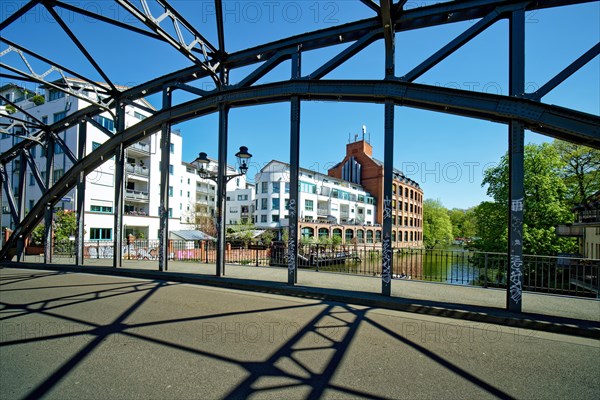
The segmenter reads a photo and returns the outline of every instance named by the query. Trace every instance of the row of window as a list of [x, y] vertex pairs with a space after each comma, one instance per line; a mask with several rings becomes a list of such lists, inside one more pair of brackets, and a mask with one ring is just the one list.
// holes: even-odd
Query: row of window
[[[346, 243], [351, 243], [354, 239], [356, 234], [357, 243], [364, 243], [366, 237], [366, 243], [373, 243], [374, 238], [376, 242], [381, 242], [381, 230], [365, 230], [359, 229], [355, 231], [351, 229], [346, 229], [344, 236]], [[422, 232], [408, 231], [392, 231], [392, 242], [407, 242], [422, 241]], [[300, 232], [302, 238], [312, 238], [315, 234], [315, 229], [308, 227], [303, 227]], [[319, 237], [329, 237], [330, 232], [328, 228], [319, 228], [317, 232]], [[342, 237], [342, 229], [335, 229], [331, 232], [333, 236]]]
[[[404, 197], [408, 198], [413, 199], [419, 202], [422, 202], [422, 195], [418, 192], [411, 189], [409, 190], [408, 188], [404, 188]], [[396, 184], [392, 184], [392, 194], [395, 195], [402, 196], [403, 192], [402, 187], [398, 187], [398, 189]]]
[[397, 205], [396, 199], [391, 201], [391, 205], [392, 211], [397, 211], [395, 210], [402, 211], [404, 208], [404, 212], [408, 212], [418, 214], [420, 215], [423, 209], [419, 206], [411, 204], [408, 203], [410, 202], [405, 202], [399, 201]]

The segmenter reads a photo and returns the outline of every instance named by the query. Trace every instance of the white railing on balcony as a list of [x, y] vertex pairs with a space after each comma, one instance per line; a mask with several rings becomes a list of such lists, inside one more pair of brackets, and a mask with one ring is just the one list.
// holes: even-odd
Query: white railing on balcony
[[148, 168], [144, 166], [139, 166], [130, 164], [126, 164], [125, 168], [127, 173], [131, 173], [142, 176], [149, 176], [149, 168]]
[[148, 200], [149, 196], [148, 192], [140, 191], [136, 190], [126, 189], [125, 196], [126, 198], [140, 200]]
[[150, 147], [148, 144], [141, 142], [137, 142], [128, 147], [130, 148], [128, 149], [132, 149], [148, 153], [150, 152]]

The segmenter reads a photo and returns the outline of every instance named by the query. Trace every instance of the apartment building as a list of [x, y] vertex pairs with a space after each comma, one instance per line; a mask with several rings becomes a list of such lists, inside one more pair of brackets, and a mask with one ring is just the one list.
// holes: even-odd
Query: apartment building
[[[376, 200], [359, 185], [313, 171], [301, 168], [299, 174], [299, 202], [298, 207], [299, 231], [303, 239], [338, 236], [349, 242], [356, 237], [358, 242], [374, 243], [381, 240], [381, 227], [376, 224]], [[279, 228], [288, 226], [289, 195], [290, 183], [290, 165], [273, 159], [255, 177], [255, 225], [264, 228]]]
[[[160, 133], [155, 133], [126, 148], [123, 231], [125, 235], [133, 234], [139, 238], [158, 239], [159, 219], [161, 151], [160, 150]], [[85, 203], [85, 225], [84, 240], [113, 240], [115, 165], [113, 157], [86, 176]], [[196, 202], [197, 175], [182, 162], [182, 137], [178, 131], [173, 131], [171, 136], [169, 170], [169, 230], [192, 229], [191, 218], [186, 214]], [[34, 103], [34, 94], [17, 85], [9, 84], [0, 88], [0, 94], [44, 123], [51, 124], [89, 105], [86, 101], [49, 86], [40, 86]], [[74, 163], [67, 154], [67, 148], [76, 155], [80, 138], [79, 125], [70, 127], [58, 135], [66, 145], [56, 144], [54, 148], [53, 181], [57, 181]], [[87, 124], [85, 151], [87, 155], [101, 146], [109, 137], [106, 132], [113, 132], [115, 128], [112, 116], [106, 112], [94, 117], [95, 124]], [[10, 115], [1, 119], [10, 130], [0, 135], [0, 151], [6, 151], [19, 141], [28, 140], [24, 126], [10, 123], [12, 116], [25, 119], [24, 115], [7, 104], [2, 104], [2, 109]], [[125, 112], [125, 127], [131, 126], [151, 115], [146, 109], [152, 109], [152, 105], [140, 99], [141, 108], [127, 106]], [[34, 175], [28, 167], [25, 191], [27, 210], [32, 208], [41, 196], [41, 190], [34, 179]], [[32, 146], [31, 154], [44, 182], [46, 178], [46, 153], [41, 145]], [[91, 85], [77, 79], [67, 78], [53, 83], [57, 85], [70, 85], [76, 90], [80, 90], [91, 97], [96, 95]], [[21, 167], [19, 159], [14, 159], [7, 167], [8, 176], [14, 194], [18, 196], [18, 173]], [[55, 207], [67, 210], [75, 210], [76, 191], [72, 190], [59, 201]], [[2, 227], [14, 228], [6, 198], [2, 199]], [[213, 195], [205, 200], [214, 203]]]
[[[418, 183], [406, 177], [401, 170], [393, 168], [392, 196], [390, 203], [392, 211], [392, 242], [395, 247], [414, 246], [423, 246], [423, 191]], [[383, 213], [384, 197], [383, 192], [384, 182], [383, 178], [384, 170], [384, 162], [373, 158], [373, 146], [364, 138], [366, 128], [363, 126], [363, 138], [347, 144], [346, 149], [346, 154], [343, 160], [328, 171], [328, 175], [361, 186], [376, 198], [376, 212], [374, 223], [383, 224]]]

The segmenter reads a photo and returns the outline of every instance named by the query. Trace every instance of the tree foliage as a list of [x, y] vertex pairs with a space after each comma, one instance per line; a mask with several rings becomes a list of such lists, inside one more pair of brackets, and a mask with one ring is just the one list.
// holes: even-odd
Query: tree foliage
[[423, 202], [423, 238], [424, 246], [429, 249], [447, 247], [453, 239], [452, 232], [452, 225], [447, 210], [439, 200], [428, 199]]
[[468, 210], [454, 208], [454, 209], [448, 211], [448, 212], [452, 226], [452, 234], [454, 238], [471, 238], [477, 236], [477, 230], [475, 213], [473, 208], [467, 209]]
[[593, 149], [588, 147], [558, 140], [554, 140], [553, 145], [563, 165], [560, 175], [563, 178], [567, 188], [567, 197], [572, 205], [582, 204], [588, 202], [594, 194], [600, 191], [600, 150]]
[[[62, 242], [70, 239], [68, 237], [75, 236], [77, 229], [77, 224], [76, 213], [72, 211], [59, 209], [59, 210], [55, 211], [53, 218], [53, 226], [54, 242]], [[37, 245], [44, 245], [44, 239], [45, 229], [43, 223], [40, 223], [33, 231], [31, 235], [31, 243]]]
[[[525, 190], [524, 203], [523, 245], [525, 254], [544, 254], [548, 255], [563, 252], [573, 252], [576, 247], [573, 240], [566, 238], [559, 238], [555, 232], [555, 226], [572, 222], [573, 216], [570, 203], [567, 196], [568, 190], [562, 175], [564, 164], [555, 147], [547, 143], [526, 145], [524, 151], [524, 186]], [[493, 243], [493, 234], [497, 235], [497, 241], [504, 243], [508, 222], [507, 216], [509, 185], [509, 178], [508, 155], [505, 154], [498, 165], [485, 171], [482, 185], [488, 185], [487, 194], [495, 200], [496, 208], [486, 204], [480, 206], [477, 213], [478, 227], [485, 230], [478, 233], [482, 238], [487, 235], [486, 239], [480, 242], [483, 250], [490, 251], [497, 251], [498, 246]], [[501, 207], [506, 210], [502, 213], [497, 207]], [[503, 220], [504, 227], [500, 228]]]

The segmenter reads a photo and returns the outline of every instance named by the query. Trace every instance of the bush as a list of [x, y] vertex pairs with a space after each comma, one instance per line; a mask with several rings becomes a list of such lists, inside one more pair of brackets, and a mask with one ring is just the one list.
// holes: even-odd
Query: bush
[[37, 94], [30, 99], [34, 104], [38, 106], [43, 104], [45, 103], [45, 99], [43, 95]]

